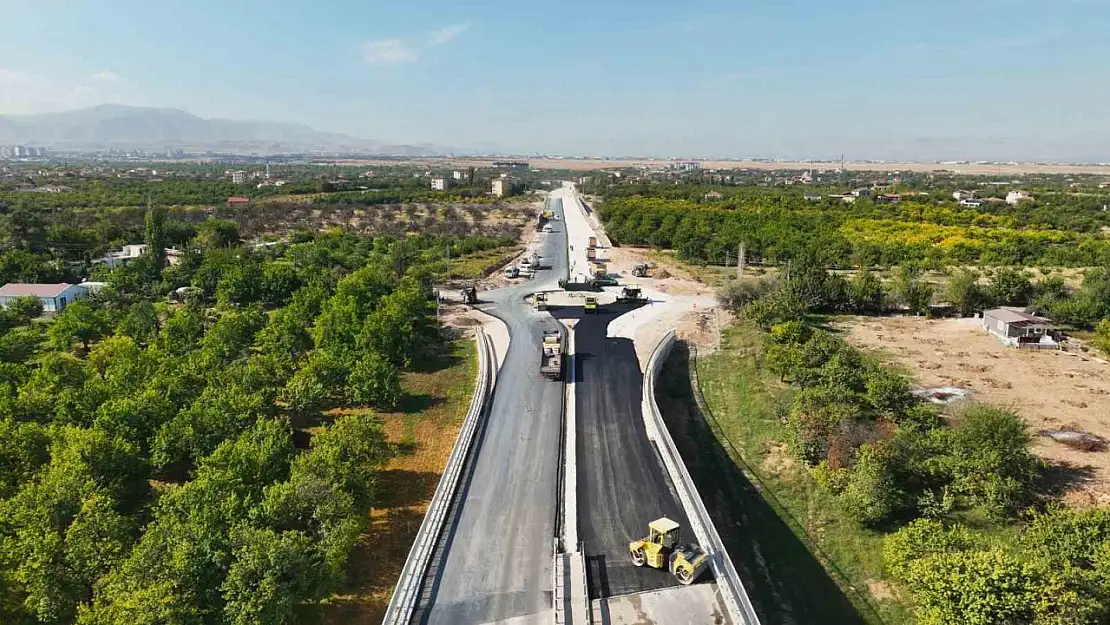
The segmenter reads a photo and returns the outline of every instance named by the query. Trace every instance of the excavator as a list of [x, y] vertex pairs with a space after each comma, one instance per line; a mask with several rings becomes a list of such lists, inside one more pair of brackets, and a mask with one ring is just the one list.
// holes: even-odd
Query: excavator
[[692, 584], [708, 566], [708, 554], [697, 544], [680, 544], [680, 524], [666, 517], [663, 517], [649, 523], [649, 535], [645, 538], [629, 542], [629, 551], [632, 564], [638, 567], [647, 566], [669, 570], [682, 585]]

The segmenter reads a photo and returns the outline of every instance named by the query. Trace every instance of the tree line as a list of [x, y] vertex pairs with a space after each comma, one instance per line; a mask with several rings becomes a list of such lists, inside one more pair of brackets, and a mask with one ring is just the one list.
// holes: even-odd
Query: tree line
[[1110, 265], [1110, 240], [1100, 233], [1089, 233], [1030, 226], [1014, 227], [989, 224], [946, 225], [891, 217], [889, 213], [883, 218], [860, 217], [846, 211], [813, 208], [790, 208], [768, 203], [743, 204], [733, 208], [718, 208], [711, 204], [635, 196], [608, 198], [598, 207], [610, 238], [617, 244], [645, 245], [675, 250], [684, 261], [720, 264], [743, 243], [752, 262], [785, 263], [806, 250], [816, 250], [826, 266], [838, 268], [888, 266], [918, 261], [939, 267], [947, 264], [1081, 266]]

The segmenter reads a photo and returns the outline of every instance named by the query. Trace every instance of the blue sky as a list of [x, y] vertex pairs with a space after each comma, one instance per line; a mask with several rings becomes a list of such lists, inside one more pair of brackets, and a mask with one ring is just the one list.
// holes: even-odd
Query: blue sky
[[184, 0], [79, 2], [56, 0], [4, 0], [0, 52], [0, 114], [63, 110], [106, 102], [179, 108], [204, 116], [296, 122], [371, 139], [508, 151], [593, 155], [825, 157], [943, 159], [1081, 159], [1110, 161], [1110, 0], [780, 0], [775, 2], [620, 0], [546, 2], [350, 1], [305, 2]]

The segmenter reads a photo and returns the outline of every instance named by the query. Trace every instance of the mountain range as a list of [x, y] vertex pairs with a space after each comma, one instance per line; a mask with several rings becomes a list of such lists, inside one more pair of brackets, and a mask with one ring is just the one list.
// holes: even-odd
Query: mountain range
[[395, 145], [353, 137], [343, 134], [317, 131], [305, 125], [276, 122], [202, 118], [181, 110], [106, 104], [73, 111], [25, 115], [0, 116], [0, 144], [17, 144], [44, 147], [57, 151], [76, 150], [137, 149], [156, 151], [171, 149], [262, 154], [317, 152], [411, 156], [434, 155], [447, 150], [427, 145]]

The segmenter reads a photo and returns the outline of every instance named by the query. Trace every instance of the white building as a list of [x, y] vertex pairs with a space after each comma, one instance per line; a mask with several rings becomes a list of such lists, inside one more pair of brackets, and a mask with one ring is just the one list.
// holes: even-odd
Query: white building
[[36, 297], [42, 302], [44, 312], [58, 312], [64, 310], [67, 304], [85, 296], [89, 293], [84, 287], [67, 283], [47, 284], [17, 283], [8, 283], [0, 288], [0, 306], [6, 307], [18, 298], [27, 297]]
[[440, 191], [444, 191], [448, 189], [450, 185], [449, 179], [442, 177], [431, 178], [431, 189]]
[[958, 190], [952, 193], [952, 198], [958, 201], [969, 200], [975, 198], [976, 193], [973, 191], [962, 190]]
[[1023, 201], [1032, 201], [1033, 199], [1032, 195], [1026, 191], [1011, 191], [1007, 194], [1006, 203], [1010, 205], [1016, 205]]
[[465, 177], [465, 173], [461, 171], [457, 170], [456, 170], [452, 172], [452, 178], [455, 180], [463, 180]]
[[247, 175], [245, 171], [235, 171], [231, 173], [232, 182], [235, 184], [243, 184], [246, 180]]
[[148, 245], [142, 244], [130, 244], [122, 246], [121, 250], [117, 252], [111, 252], [105, 256], [92, 261], [93, 264], [103, 264], [109, 267], [113, 267], [140, 258], [146, 251]]

